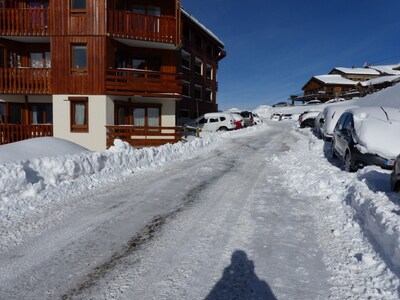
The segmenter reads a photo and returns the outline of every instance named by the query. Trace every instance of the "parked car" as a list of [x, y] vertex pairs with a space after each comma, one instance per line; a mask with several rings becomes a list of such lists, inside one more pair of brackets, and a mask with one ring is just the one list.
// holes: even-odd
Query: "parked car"
[[281, 116], [281, 120], [291, 120], [293, 116], [292, 114], [284, 114]]
[[313, 130], [315, 134], [318, 138], [322, 138], [322, 135], [321, 128], [324, 122], [324, 116], [323, 112], [320, 112], [316, 117], [314, 121], [314, 126]]
[[230, 114], [234, 117], [235, 121], [236, 129], [240, 129], [245, 127], [245, 124], [242, 116], [238, 113], [232, 113]]
[[317, 116], [321, 111], [305, 111], [304, 113], [300, 114], [298, 121], [298, 124], [300, 128], [310, 128], [314, 127], [315, 119]]
[[276, 113], [275, 113], [271, 115], [270, 119], [273, 121], [280, 121], [282, 116], [282, 114]]
[[263, 121], [259, 116], [258, 114], [254, 113], [253, 114], [253, 119], [254, 117], [253, 121], [254, 125], [259, 125], [263, 123]]
[[336, 124], [338, 120], [342, 113], [348, 109], [354, 108], [358, 106], [352, 105], [346, 105], [338, 104], [336, 105], [331, 105], [324, 108], [323, 113], [323, 118], [320, 119], [321, 124], [320, 127], [321, 135], [322, 139], [326, 141], [330, 141], [332, 139], [332, 135]]
[[390, 181], [391, 185], [391, 189], [396, 192], [400, 192], [400, 155], [398, 155], [395, 161], [393, 169], [391, 174]]
[[254, 118], [252, 112], [248, 111], [242, 111], [240, 114], [243, 118], [245, 125], [245, 127], [252, 126], [254, 125]]
[[290, 104], [286, 102], [279, 102], [275, 104], [271, 107], [281, 107], [290, 106]]
[[343, 160], [345, 171], [353, 172], [367, 165], [376, 165], [386, 169], [392, 169], [394, 164], [394, 160], [396, 153], [400, 153], [400, 141], [399, 137], [400, 129], [400, 113], [399, 109], [378, 107], [364, 107], [360, 108], [354, 108], [346, 110], [340, 117], [334, 129], [332, 140], [332, 157], [338, 157]]
[[321, 104], [321, 101], [319, 100], [311, 100], [306, 103], [308, 105]]
[[192, 123], [186, 124], [186, 127], [191, 128], [195, 127], [199, 128], [203, 131], [224, 131], [237, 129], [236, 128], [235, 120], [232, 114], [224, 113], [207, 113], [198, 118]]

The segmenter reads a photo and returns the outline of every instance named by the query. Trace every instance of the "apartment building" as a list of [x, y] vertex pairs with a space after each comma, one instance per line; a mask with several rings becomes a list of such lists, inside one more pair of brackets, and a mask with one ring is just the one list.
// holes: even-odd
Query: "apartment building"
[[[182, 98], [187, 81], [196, 88], [200, 83], [182, 72], [182, 50], [192, 52], [191, 45], [183, 44], [184, 18], [195, 20], [181, 9], [179, 0], [23, 0], [0, 0], [0, 144], [35, 136], [50, 135], [72, 141], [93, 150], [104, 150], [117, 137], [139, 147], [179, 141], [179, 129], [176, 125], [177, 108]], [[207, 65], [213, 65], [213, 75], [216, 79], [217, 66], [215, 62], [221, 57], [223, 44], [217, 42], [214, 52], [206, 58], [199, 56], [204, 62], [202, 73], [207, 79]], [[213, 34], [200, 23], [192, 22], [192, 26], [204, 37], [208, 37]], [[216, 94], [216, 80], [211, 84], [202, 84], [202, 95], [207, 95], [209, 89]], [[186, 97], [185, 101], [193, 101], [197, 94], [193, 94], [194, 98]], [[206, 109], [216, 109], [215, 94], [212, 107]]]

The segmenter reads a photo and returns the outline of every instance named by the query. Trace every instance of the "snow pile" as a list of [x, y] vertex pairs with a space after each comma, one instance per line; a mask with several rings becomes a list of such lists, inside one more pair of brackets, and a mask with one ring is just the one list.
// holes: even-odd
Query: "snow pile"
[[[352, 295], [363, 295], [367, 299], [398, 299], [398, 289], [400, 282], [396, 274], [400, 273], [400, 196], [391, 192], [389, 184], [389, 172], [376, 167], [368, 167], [355, 173], [347, 173], [335, 166], [336, 160], [329, 161], [330, 145], [318, 139], [308, 130], [302, 129], [298, 135], [299, 139], [297, 146], [279, 156], [272, 158], [277, 168], [284, 172], [288, 189], [294, 195], [308, 196], [315, 199], [315, 214], [317, 221], [320, 242], [323, 248], [325, 262], [332, 275], [332, 299], [341, 299], [352, 298]], [[349, 288], [349, 280], [354, 284]]]
[[[32, 229], [27, 229], [29, 218], [35, 214], [41, 214], [55, 206], [61, 206], [74, 196], [78, 195], [85, 191], [113, 182], [121, 182], [128, 176], [144, 170], [158, 167], [170, 163], [191, 158], [203, 151], [214, 149], [223, 143], [224, 138], [236, 137], [267, 128], [265, 126], [256, 126], [233, 132], [203, 134], [203, 138], [194, 138], [187, 142], [182, 142], [155, 147], [136, 149], [121, 140], [115, 140], [114, 146], [103, 152], [90, 152], [69, 142], [50, 138], [40, 138], [24, 141], [16, 146], [28, 149], [32, 145], [36, 145], [40, 154], [40, 143], [43, 153], [52, 147], [62, 149], [63, 154], [69, 150], [72, 154], [54, 156], [38, 157], [31, 159], [22, 159], [0, 163], [0, 224], [9, 229], [2, 233], [2, 239], [0, 243], [0, 249], [11, 245], [12, 241], [16, 243], [24, 232]], [[9, 155], [12, 159], [18, 158], [19, 150]], [[0, 149], [8, 149], [2, 145]], [[21, 157], [25, 157], [23, 152]]]

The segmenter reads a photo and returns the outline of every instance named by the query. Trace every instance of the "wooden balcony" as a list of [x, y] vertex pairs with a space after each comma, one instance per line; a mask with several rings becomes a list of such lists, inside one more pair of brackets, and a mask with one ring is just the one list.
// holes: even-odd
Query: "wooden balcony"
[[107, 31], [110, 36], [127, 39], [131, 39], [152, 42], [173, 44], [178, 45], [177, 26], [177, 22], [174, 17], [164, 16], [160, 17], [138, 14], [126, 11], [112, 10], [108, 9], [107, 12], [108, 17], [107, 22]]
[[51, 69], [47, 68], [5, 68], [0, 70], [0, 94], [35, 94], [40, 95], [47, 94], [51, 94]]
[[15, 124], [0, 124], [0, 145], [5, 144], [11, 143], [33, 138], [49, 136], [53, 136], [53, 125], [49, 124], [34, 125], [34, 124], [27, 125]]
[[107, 132], [107, 147], [112, 146], [114, 139], [118, 138], [126, 142], [135, 147], [139, 147], [158, 146], [169, 143], [176, 143], [180, 141], [183, 134], [183, 127], [141, 127], [135, 126], [123, 125], [121, 126], [106, 126]]
[[107, 69], [106, 74], [106, 93], [116, 95], [140, 96], [149, 97], [174, 98], [181, 98], [182, 90], [182, 85], [180, 77], [177, 73], [172, 73], [131, 69]]
[[33, 9], [20, 9], [4, 8], [0, 10], [0, 36], [48, 36], [49, 34], [48, 21], [49, 23], [49, 10], [37, 8]]

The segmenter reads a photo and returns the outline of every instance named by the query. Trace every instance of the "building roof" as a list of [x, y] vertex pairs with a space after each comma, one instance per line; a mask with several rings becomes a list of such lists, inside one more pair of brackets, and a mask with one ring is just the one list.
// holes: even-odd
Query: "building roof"
[[181, 12], [193, 22], [201, 28], [212, 38], [217, 42], [224, 47], [225, 45], [215, 34], [199, 21], [193, 16], [186, 11], [182, 6], [181, 8]]
[[322, 75], [314, 76], [312, 77], [324, 83], [324, 84], [328, 84], [347, 85], [356, 85], [358, 82], [345, 78], [340, 75], [328, 74], [330, 75]]
[[369, 68], [350, 68], [336, 67], [338, 68], [334, 68], [330, 73], [331, 73], [336, 70], [340, 72], [345, 74], [364, 75], [380, 75], [380, 71], [379, 73], [377, 70]]
[[367, 87], [365, 86], [376, 85], [381, 84], [387, 82], [391, 82], [400, 81], [400, 74], [398, 75], [384, 76], [372, 79], [367, 81], [361, 82], [358, 83], [362, 86]]
[[374, 69], [378, 71], [383, 74], [392, 75], [400, 75], [400, 70], [393, 70], [396, 68], [400, 68], [400, 64], [396, 65], [383, 65], [373, 66], [369, 66], [369, 68]]

